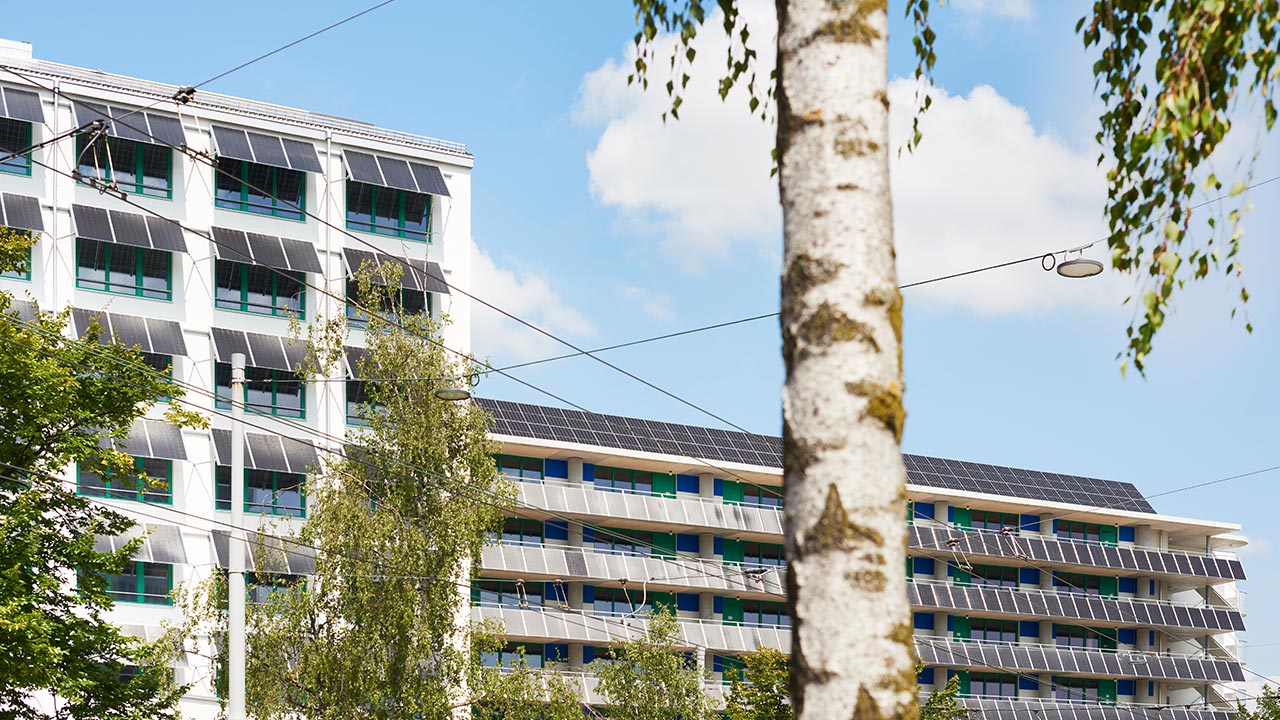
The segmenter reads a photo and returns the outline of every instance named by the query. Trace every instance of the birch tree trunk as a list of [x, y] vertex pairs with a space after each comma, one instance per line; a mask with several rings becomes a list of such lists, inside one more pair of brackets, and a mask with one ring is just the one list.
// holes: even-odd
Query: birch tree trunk
[[901, 356], [901, 300], [895, 275], [888, 159], [887, 24], [885, 0], [778, 0], [778, 144], [785, 241], [781, 312], [786, 382], [783, 398], [789, 600], [793, 607], [792, 694], [799, 720], [909, 720], [918, 716], [909, 613], [905, 590], [905, 472], [899, 448], [904, 419]]

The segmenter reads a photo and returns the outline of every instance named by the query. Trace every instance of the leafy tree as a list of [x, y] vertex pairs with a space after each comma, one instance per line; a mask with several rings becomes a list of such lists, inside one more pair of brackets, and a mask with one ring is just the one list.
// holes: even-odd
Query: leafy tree
[[1238, 702], [1236, 720], [1280, 720], [1280, 690], [1268, 684], [1263, 686], [1261, 694], [1255, 698], [1254, 706], [1250, 708], [1242, 701]]
[[[777, 67], [759, 67], [741, 0], [718, 0], [722, 30], [731, 40], [719, 95], [745, 84], [749, 111], [777, 122], [775, 153], [782, 205], [784, 241], [781, 308], [782, 350], [786, 374], [782, 406], [789, 600], [796, 623], [792, 634], [793, 699], [798, 717], [909, 717], [917, 713], [908, 608], [904, 583], [905, 473], [899, 448], [904, 425], [902, 358], [902, 298], [896, 286], [889, 177], [887, 0], [777, 0]], [[1222, 185], [1203, 170], [1249, 94], [1259, 98], [1264, 126], [1274, 125], [1280, 0], [1136, 0], [1124, 3], [1099, 0], [1078, 26], [1086, 47], [1100, 50], [1094, 73], [1104, 108], [1099, 136], [1110, 185], [1106, 211], [1113, 268], [1148, 278], [1123, 357], [1141, 371], [1177, 288], [1217, 267], [1238, 275], [1239, 209], [1207, 228], [1205, 240], [1192, 233], [1191, 200], [1198, 187], [1216, 192]], [[630, 79], [647, 87], [651, 68], [668, 68], [669, 115], [677, 119], [710, 3], [705, 0], [634, 0], [637, 21], [635, 70]], [[918, 78], [928, 80], [937, 57], [928, 0], [903, 0], [912, 25]], [[679, 37], [671, 58], [657, 58], [660, 31]], [[930, 107], [927, 91], [920, 96], [916, 119]], [[922, 141], [918, 121], [908, 151]]]
[[741, 674], [735, 673], [730, 680], [730, 692], [726, 702], [725, 714], [728, 720], [791, 720], [794, 716], [789, 697], [789, 666], [787, 656], [782, 652], [769, 648], [760, 648], [744, 657], [745, 668]]
[[[583, 708], [576, 690], [565, 676], [554, 670], [531, 668], [521, 650], [518, 660], [504, 668], [480, 668], [473, 686], [474, 703], [472, 716], [474, 720], [511, 720], [527, 718], [541, 720], [583, 720]], [[483, 637], [473, 636], [473, 651], [496, 651], [504, 643], [500, 633], [495, 632]]]
[[[365, 268], [358, 271], [359, 305], [380, 310], [367, 316], [367, 352], [356, 368], [360, 377], [382, 379], [368, 385], [368, 400], [358, 411], [367, 426], [349, 436], [344, 457], [327, 463], [308, 488], [308, 519], [297, 535], [298, 542], [316, 548], [315, 574], [304, 583], [295, 583], [247, 611], [247, 705], [260, 720], [303, 717], [315, 720], [363, 718], [433, 720], [453, 717], [465, 710], [477, 663], [468, 646], [472, 631], [467, 613], [467, 589], [487, 534], [497, 530], [515, 495], [512, 485], [496, 473], [487, 432], [487, 416], [476, 403], [440, 401], [433, 392], [471, 371], [427, 339], [439, 336], [440, 326], [425, 314], [406, 314], [400, 303], [398, 267]], [[340, 321], [310, 327], [309, 372], [337, 365], [346, 331]], [[225, 629], [215, 593], [204, 593], [190, 613]]]
[[648, 622], [644, 635], [611, 649], [608, 659], [593, 661], [592, 666], [600, 677], [597, 689], [608, 707], [607, 716], [613, 720], [668, 720], [679, 717], [683, 720], [708, 720], [715, 716], [709, 699], [703, 691], [702, 679], [696, 665], [679, 648], [679, 627], [674, 612], [658, 608], [647, 615]]
[[[76, 341], [63, 335], [70, 313], [37, 313], [30, 319], [21, 318], [8, 293], [0, 293], [0, 448], [0, 717], [26, 720], [39, 718], [132, 719], [173, 717], [184, 688], [173, 685], [169, 672], [152, 670], [121, 681], [125, 667], [166, 668], [176, 651], [171, 640], [149, 644], [123, 634], [102, 615], [113, 607], [105, 575], [119, 574], [143, 541], [138, 537], [113, 553], [95, 551], [95, 536], [125, 533], [135, 524], [122, 514], [97, 505], [62, 485], [58, 476], [71, 463], [90, 464], [119, 478], [145, 483], [128, 454], [99, 448], [101, 439], [124, 443], [134, 421], [161, 397], [182, 395], [142, 361], [137, 351], [117, 345], [100, 345], [97, 325]], [[0, 227], [0, 269], [18, 269], [25, 262], [33, 237]]]
[[[920, 709], [921, 720], [967, 720], [970, 712], [960, 704], [958, 699], [960, 690], [959, 675], [953, 675], [942, 689], [931, 693]], [[916, 666], [920, 669], [923, 664]]]

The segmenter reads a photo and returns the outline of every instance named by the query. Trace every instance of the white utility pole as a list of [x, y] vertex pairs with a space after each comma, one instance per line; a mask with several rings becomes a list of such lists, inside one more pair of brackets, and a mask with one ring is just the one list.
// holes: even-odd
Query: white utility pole
[[228, 720], [246, 720], [245, 684], [246, 665], [245, 634], [245, 604], [246, 600], [245, 561], [246, 544], [243, 523], [244, 493], [244, 455], [245, 439], [244, 430], [245, 354], [236, 352], [231, 356], [232, 432], [231, 461], [231, 520], [232, 530], [229, 540], [228, 575], [228, 699], [227, 714]]

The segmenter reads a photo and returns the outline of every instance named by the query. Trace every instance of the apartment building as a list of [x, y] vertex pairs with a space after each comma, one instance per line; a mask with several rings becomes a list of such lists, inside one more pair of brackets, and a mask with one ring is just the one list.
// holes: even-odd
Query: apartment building
[[[180, 431], [160, 421], [162, 406], [135, 427], [127, 449], [157, 485], [150, 488], [121, 487], [80, 468], [67, 468], [65, 481], [136, 519], [152, 532], [133, 567], [112, 581], [116, 620], [131, 633], [155, 638], [163, 621], [177, 619], [170, 592], [184, 582], [199, 579], [225, 562], [230, 504], [230, 356], [237, 351], [247, 355], [246, 509], [250, 524], [305, 521], [307, 473], [325, 447], [338, 447], [348, 429], [350, 398], [343, 368], [326, 382], [304, 383], [293, 372], [304, 351], [289, 324], [347, 316], [353, 349], [363, 344], [360, 316], [346, 304], [352, 273], [366, 261], [410, 264], [400, 279], [404, 311], [449, 314], [454, 321], [441, 338], [453, 350], [469, 353], [469, 307], [450, 288], [470, 288], [470, 175], [474, 160], [464, 145], [375, 127], [367, 123], [37, 60], [28, 44], [0, 39], [0, 157], [38, 145], [0, 162], [0, 225], [37, 234], [28, 273], [0, 277], [0, 288], [47, 311], [72, 307], [74, 331], [83, 332], [93, 318], [125, 344], [138, 344], [157, 369], [171, 367], [174, 380], [192, 388], [184, 398], [213, 419], [211, 431]], [[193, 653], [176, 671], [180, 681], [198, 683], [182, 709], [191, 717], [212, 717], [217, 711], [207, 660]], [[310, 561], [290, 554], [290, 571], [305, 575]], [[101, 121], [102, 133], [70, 134]]]
[[[965, 707], [1004, 718], [1224, 718], [1235, 705], [1230, 683], [1244, 680], [1237, 633], [1243, 630], [1242, 565], [1232, 551], [1246, 543], [1235, 525], [1160, 515], [1130, 483], [908, 455], [909, 531], [907, 573], [923, 695], [957, 676]], [[493, 436], [501, 446], [498, 468], [518, 484], [521, 503], [532, 510], [508, 521], [500, 543], [487, 548], [472, 596], [474, 617], [499, 619], [532, 661], [574, 673], [587, 697], [595, 697], [590, 662], [619, 639], [643, 632], [642, 612], [659, 604], [677, 611], [686, 649], [711, 677], [709, 692], [722, 693], [724, 673], [741, 667], [741, 655], [761, 647], [790, 650], [782, 530], [781, 439], [774, 437], [493, 400], [480, 401], [494, 417]]]
[[[137, 519], [151, 534], [133, 566], [112, 581], [116, 620], [131, 633], [154, 638], [164, 620], [177, 620], [170, 593], [182, 582], [201, 578], [225, 563], [230, 499], [229, 359], [234, 351], [249, 357], [245, 498], [249, 523], [304, 523], [307, 475], [321, 453], [342, 443], [362, 387], [346, 368], [310, 384], [293, 375], [302, 351], [290, 321], [348, 317], [353, 358], [362, 344], [360, 318], [345, 303], [352, 270], [365, 262], [410, 262], [401, 282], [405, 307], [453, 318], [443, 342], [460, 353], [470, 351], [470, 308], [457, 291], [469, 289], [471, 156], [463, 145], [373, 127], [356, 121], [35, 60], [29, 45], [0, 40], [0, 155], [53, 141], [0, 162], [0, 225], [38, 234], [28, 273], [0, 277], [0, 287], [47, 310], [71, 307], [76, 333], [96, 320], [189, 388], [187, 399], [213, 418], [210, 431], [179, 431], [161, 421], [162, 407], [135, 427], [127, 449], [158, 484], [139, 490], [68, 467], [65, 482]], [[924, 694], [958, 676], [966, 706], [1006, 718], [1069, 717], [1221, 720], [1232, 705], [1231, 683], [1241, 680], [1242, 566], [1231, 551], [1245, 544], [1235, 525], [1160, 515], [1131, 484], [908, 455], [910, 543], [907, 571]], [[530, 662], [571, 673], [587, 701], [596, 701], [591, 665], [612, 644], [643, 631], [645, 609], [662, 606], [676, 610], [686, 650], [707, 672], [709, 693], [758, 646], [788, 650], [790, 618], [784, 600], [780, 439], [771, 437], [493, 400], [479, 400], [493, 415], [498, 469], [516, 481], [522, 509], [486, 551], [472, 594], [472, 617], [499, 619]], [[190, 717], [212, 717], [217, 710], [208, 659], [192, 652], [175, 670], [179, 681], [196, 683], [183, 708]], [[279, 553], [290, 574], [305, 576], [313, 566], [305, 555]], [[103, 133], [63, 136], [99, 120]]]

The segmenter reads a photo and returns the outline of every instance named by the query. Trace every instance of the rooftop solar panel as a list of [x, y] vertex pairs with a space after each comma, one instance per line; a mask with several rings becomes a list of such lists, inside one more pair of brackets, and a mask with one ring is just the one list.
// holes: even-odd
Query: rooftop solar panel
[[[600, 415], [501, 400], [481, 398], [478, 402], [493, 415], [494, 433], [536, 439], [570, 442], [693, 457], [712, 462], [735, 462], [781, 468], [781, 437], [657, 422], [620, 416]], [[1119, 482], [904, 454], [909, 483], [942, 489], [973, 491], [1017, 498], [1154, 513], [1154, 509], [1132, 483]], [[514, 423], [532, 420], [532, 431]], [[596, 428], [601, 421], [608, 427], [604, 434]], [[1086, 488], [1087, 492], [1073, 491], [1072, 487]]]

